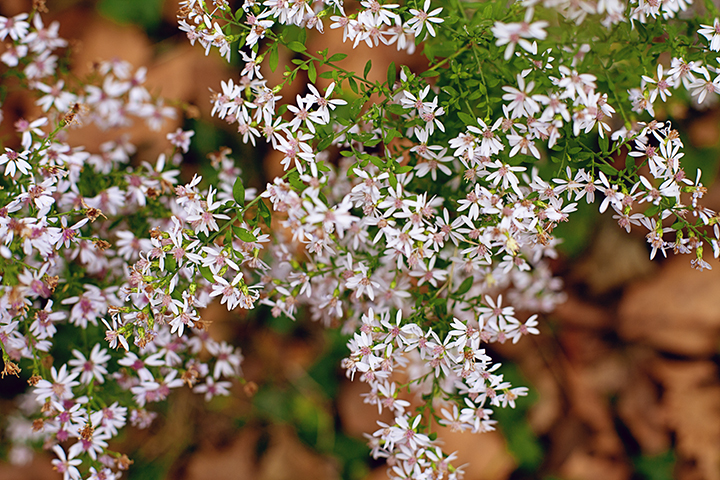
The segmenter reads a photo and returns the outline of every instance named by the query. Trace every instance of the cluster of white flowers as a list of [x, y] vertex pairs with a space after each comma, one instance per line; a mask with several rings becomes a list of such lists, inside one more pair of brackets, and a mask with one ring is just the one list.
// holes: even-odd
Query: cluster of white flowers
[[[259, 46], [275, 22], [322, 30], [322, 18], [328, 11], [339, 10], [332, 27], [343, 28], [344, 39], [374, 47], [398, 41], [392, 31], [434, 35], [442, 8], [432, 9], [428, 0], [420, 10], [365, 0], [351, 16], [336, 2], [299, 13], [307, 3], [266, 1], [262, 6], [246, 2], [243, 8], [251, 33], [244, 39], [251, 52], [240, 51], [245, 64], [240, 82], [227, 81], [214, 99], [214, 114], [237, 123], [246, 143], [261, 138], [282, 154], [286, 175], [269, 184], [261, 197], [269, 199], [280, 220], [262, 282], [272, 314], [294, 318], [301, 304], [309, 306], [313, 318], [354, 333], [344, 365], [350, 378], [358, 376], [371, 387], [364, 401], [392, 410], [397, 418], [370, 437], [374, 455], [386, 457], [396, 478], [460, 475], [427, 434], [424, 408], [412, 412], [403, 391], [434, 394], [428, 408], [443, 411], [443, 425], [476, 432], [492, 429], [491, 406], [514, 405], [514, 399], [526, 392], [505, 382], [481, 344], [518, 340], [527, 333], [538, 333], [536, 314], [520, 322], [514, 312], [549, 312], [561, 298], [560, 283], [550, 275], [545, 259], [555, 256], [552, 230], [575, 210], [579, 199], [593, 204], [596, 192], [602, 193], [601, 213], [612, 207], [619, 225], [629, 231], [633, 225], [646, 228], [652, 256], [667, 249], [694, 254], [693, 267], [711, 268], [703, 259], [702, 229], [716, 224], [716, 213], [698, 204], [705, 191], [700, 179], [688, 180], [680, 165], [682, 141], [667, 121], [617, 127], [607, 93], [599, 92], [597, 75], [577, 71], [590, 45], [538, 50], [538, 43], [547, 39], [548, 20], [534, 20], [536, 2], [526, 2], [523, 22], [494, 24], [491, 28], [497, 46], [504, 47], [504, 59], [519, 58], [527, 62], [527, 68], [515, 76], [516, 85], [502, 86], [502, 117], [475, 118], [449, 137], [439, 92], [403, 66], [385, 108], [392, 113], [393, 127], [375, 121], [371, 109], [354, 121], [337, 114], [351, 99], [340, 90], [343, 77], [356, 94], [358, 81], [368, 93], [374, 86], [351, 74], [337, 75], [323, 96], [311, 81], [284, 118], [278, 111], [281, 86], [268, 86], [259, 67], [264, 57], [278, 47], [276, 43], [258, 56]], [[660, 66], [657, 78], [639, 77], [640, 89], [630, 93], [635, 112], [652, 111], [652, 103], [670, 95], [669, 89], [684, 82], [701, 103], [718, 85], [705, 67], [675, 59], [666, 79]], [[645, 22], [660, 15], [666, 20], [688, 7], [684, 2], [641, 3], [631, 8], [619, 2], [545, 2], [542, 7], [556, 9], [579, 24], [589, 15], [605, 14], [602, 24], [607, 28], [626, 20]], [[650, 176], [642, 175], [632, 184], [610, 181], [618, 171], [607, 164], [590, 169], [569, 167], [568, 162], [581, 148], [568, 152], [563, 136], [581, 137], [594, 133], [607, 143], [602, 153], [587, 149], [598, 161], [628, 144], [631, 156], [648, 165]], [[565, 176], [545, 178], [516, 159], [543, 156], [561, 150]], [[662, 225], [665, 217], [687, 218], [689, 213], [702, 221], [677, 230]], [[183, 17], [180, 24], [191, 38], [211, 35], [207, 20], [190, 29]], [[186, 2], [187, 18], [212, 17], [198, 2]], [[404, 126], [407, 143], [393, 150], [390, 129]], [[449, 187], [445, 195], [429, 194], [426, 176]], [[716, 51], [717, 25], [700, 29]], [[336, 167], [326, 147], [340, 148], [343, 158]], [[709, 241], [718, 257], [718, 226]], [[657, 211], [638, 212], [643, 203], [653, 203]]]
[[[38, 13], [0, 19], [0, 39], [11, 42], [0, 58], [35, 96], [44, 116], [16, 122], [17, 144], [2, 145], [0, 187], [0, 340], [7, 373], [16, 373], [21, 358], [33, 360], [32, 391], [25, 410], [36, 422], [12, 421], [13, 459], [27, 458], [27, 444], [41, 440], [56, 453], [55, 467], [67, 478], [118, 478], [128, 459], [108, 449], [108, 442], [127, 421], [145, 428], [154, 415], [145, 408], [185, 383], [207, 398], [229, 394], [229, 379], [240, 375], [240, 349], [208, 337], [201, 311], [215, 296], [230, 310], [266, 305], [273, 316], [299, 317], [300, 311], [349, 335], [346, 374], [369, 384], [364, 401], [394, 413], [394, 421], [368, 436], [375, 457], [386, 457], [393, 478], [462, 478], [462, 472], [429, 431], [433, 418], [454, 430], [478, 432], [493, 430], [492, 407], [512, 406], [527, 390], [507, 383], [485, 345], [539, 333], [538, 314], [549, 312], [563, 299], [561, 280], [554, 278], [547, 262], [556, 255], [553, 229], [575, 211], [579, 200], [593, 203], [598, 192], [600, 212], [612, 209], [621, 228], [645, 227], [651, 256], [671, 250], [692, 255], [695, 268], [711, 268], [703, 258], [703, 245], [711, 243], [716, 259], [720, 254], [718, 215], [698, 202], [707, 190], [683, 172], [680, 136], [667, 121], [631, 122], [615, 92], [603, 93], [600, 72], [591, 72], [583, 57], [593, 54], [589, 44], [550, 45], [551, 21], [536, 18], [545, 9], [556, 9], [579, 24], [588, 15], [606, 15], [602, 22], [609, 31], [621, 21], [667, 20], [688, 6], [682, 2], [643, 2], [629, 7], [618, 2], [525, 2], [511, 7], [517, 22], [491, 22], [468, 43], [431, 68], [442, 79], [441, 65], [448, 64], [456, 80], [473, 76], [453, 63], [466, 54], [479, 66], [465, 97], [450, 85], [433, 86], [406, 66], [388, 70], [388, 82], [374, 82], [336, 66], [336, 55], [305, 50], [306, 29], [322, 33], [327, 16], [354, 45], [392, 45], [412, 53], [420, 39], [433, 40], [450, 8], [361, 1], [349, 15], [341, 1], [248, 1], [234, 14], [225, 1], [181, 1], [178, 23], [190, 40], [229, 59], [232, 41], [241, 39], [242, 77], [224, 81], [212, 99], [212, 114], [235, 126], [244, 143], [263, 143], [280, 154], [285, 174], [269, 183], [261, 194], [246, 186], [227, 148], [211, 156], [217, 179], [211, 187], [198, 175], [182, 185], [178, 167], [194, 133], [180, 129], [167, 136], [174, 151], [133, 168], [136, 149], [127, 138], [115, 138], [93, 152], [67, 142], [65, 132], [81, 119], [108, 131], [142, 118], [153, 129], [177, 114], [143, 88], [145, 72], [120, 61], [99, 64], [96, 81], [76, 86], [58, 72], [56, 50], [66, 47], [54, 24], [46, 29]], [[655, 116], [653, 106], [682, 84], [701, 105], [715, 100], [720, 90], [720, 69], [707, 64], [720, 48], [718, 20], [696, 32], [708, 41], [666, 67], [655, 63], [629, 92], [631, 113]], [[71, 346], [73, 359], [62, 365], [49, 364], [57, 331], [83, 329], [89, 340]], [[274, 70], [281, 43], [297, 54], [280, 85], [268, 85], [261, 67], [266, 57]], [[293, 102], [282, 105], [281, 88], [305, 73], [310, 81]], [[480, 56], [492, 53], [520, 71], [484, 69]], [[608, 159], [628, 149], [627, 169], [619, 172]], [[281, 34], [283, 26], [301, 27], [300, 40], [289, 41]], [[547, 157], [560, 165], [554, 174], [540, 173]], [[315, 83], [318, 77], [328, 78], [323, 89]], [[317, 75], [320, 65], [333, 69]]]
[[[0, 59], [7, 69], [0, 72], [18, 76], [21, 88], [7, 90], [9, 96], [30, 94], [43, 112], [41, 117], [15, 121], [16, 136], [2, 145], [0, 180], [0, 342], [4, 364], [3, 376], [20, 372], [17, 364], [29, 359], [33, 376], [21, 410], [34, 421], [15, 416], [9, 426], [10, 460], [21, 463], [31, 457], [31, 445], [41, 443], [57, 455], [52, 465], [67, 479], [117, 479], [128, 465], [126, 457], [108, 448], [108, 443], [127, 422], [145, 429], [156, 415], [143, 407], [166, 398], [171, 389], [187, 384], [208, 400], [216, 395], [229, 395], [230, 379], [239, 377], [242, 356], [236, 347], [214, 340], [198, 327], [180, 339], [172, 333], [193, 326], [196, 310], [213, 295], [207, 281], [202, 285], [204, 295], [195, 295], [193, 307], [167, 287], [162, 298], [132, 290], [138, 279], [132, 267], [147, 260], [140, 257], [141, 251], [177, 246], [166, 261], [180, 266], [188, 258], [201, 262], [213, 252], [194, 254], [193, 247], [183, 244], [183, 231], [172, 231], [172, 211], [207, 233], [214, 223], [214, 189], [201, 202], [200, 195], [181, 205], [174, 198], [181, 152], [187, 152], [192, 132], [178, 131], [168, 135], [173, 154], [162, 154], [155, 164], [130, 165], [137, 147], [114, 131], [139, 119], [155, 130], [178, 113], [144, 88], [146, 70], [121, 61], [99, 63], [91, 82], [83, 82], [61, 74], [61, 51], [68, 43], [59, 37], [57, 21], [46, 27], [39, 13], [0, 17], [0, 39], [9, 42]], [[145, 318], [147, 327], [134, 339], [138, 350], [130, 351], [128, 340], [134, 332], [117, 326], [127, 300], [142, 307], [163, 302], [163, 314]], [[69, 142], [66, 130], [82, 124], [97, 126], [111, 138], [93, 152]], [[241, 172], [225, 157], [221, 177], [231, 182]], [[72, 351], [72, 359], [58, 367], [51, 362], [58, 349]], [[151, 236], [147, 225], [157, 226], [175, 233], [175, 237]], [[112, 348], [124, 347], [125, 352], [107, 352], [106, 340]], [[233, 196], [223, 189], [220, 204]], [[70, 334], [57, 346], [56, 341], [62, 332]], [[140, 311], [132, 313], [136, 319], [144, 315]], [[177, 253], [184, 247], [188, 255]]]

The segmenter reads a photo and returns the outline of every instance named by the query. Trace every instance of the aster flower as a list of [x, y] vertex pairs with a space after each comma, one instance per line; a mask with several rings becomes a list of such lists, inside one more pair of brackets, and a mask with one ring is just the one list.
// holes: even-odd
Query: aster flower
[[[698, 34], [703, 35], [709, 42], [709, 47], [711, 51], [720, 51], [720, 19], [715, 18], [712, 26], [703, 24], [701, 24], [701, 28], [698, 30]], [[0, 31], [0, 35], [3, 33]]]
[[408, 10], [413, 16], [406, 24], [413, 32], [416, 37], [419, 37], [424, 27], [431, 36], [435, 37], [435, 32], [433, 24], [438, 24], [444, 22], [443, 18], [436, 17], [444, 9], [441, 7], [428, 12], [429, 7], [430, 9], [431, 0], [425, 0], [422, 10], [412, 8]]

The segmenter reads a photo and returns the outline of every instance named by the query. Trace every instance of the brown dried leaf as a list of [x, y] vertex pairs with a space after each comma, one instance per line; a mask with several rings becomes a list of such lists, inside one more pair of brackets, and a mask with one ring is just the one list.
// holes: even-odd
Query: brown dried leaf
[[654, 364], [654, 372], [665, 389], [662, 403], [665, 423], [676, 434], [677, 452], [681, 459], [689, 460], [694, 462], [700, 478], [708, 480], [720, 480], [720, 383], [717, 366], [713, 362], [705, 361], [679, 361], [657, 360]]
[[218, 450], [213, 448], [200, 450], [191, 457], [185, 470], [184, 480], [201, 480], [208, 479], [219, 480], [245, 478], [257, 478], [257, 469], [254, 456], [255, 446], [260, 435], [259, 431], [244, 428], [228, 448]]
[[246, 477], [237, 475], [231, 478], [255, 478], [259, 480], [332, 480], [341, 478], [334, 461], [318, 454], [302, 444], [289, 427], [278, 427], [272, 431], [269, 448], [260, 461], [257, 476]]
[[668, 260], [658, 274], [651, 279], [639, 282], [629, 288], [623, 297], [619, 309], [619, 334], [628, 341], [644, 343], [658, 349], [683, 355], [700, 356], [712, 355], [716, 352], [720, 333], [720, 311], [716, 302], [720, 295], [720, 269], [699, 272], [691, 268], [687, 257], [676, 257]]

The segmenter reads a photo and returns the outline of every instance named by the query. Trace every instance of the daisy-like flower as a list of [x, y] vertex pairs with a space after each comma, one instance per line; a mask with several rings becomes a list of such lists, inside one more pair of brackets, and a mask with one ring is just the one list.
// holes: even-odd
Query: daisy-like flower
[[429, 261], [427, 267], [424, 262], [419, 262], [420, 270], [414, 270], [409, 273], [412, 276], [418, 278], [418, 286], [420, 286], [427, 282], [434, 287], [437, 287], [437, 281], [444, 282], [447, 276], [447, 271], [442, 269], [436, 269], [434, 268], [437, 256], [433, 256]]
[[698, 34], [703, 35], [709, 42], [709, 46], [710, 50], [715, 51], [720, 51], [720, 19], [715, 18], [712, 26], [708, 25], [701, 24], [701, 28], [698, 30]]
[[406, 24], [414, 33], [416, 37], [419, 37], [424, 27], [431, 36], [436, 36], [435, 31], [432, 25], [433, 23], [438, 24], [445, 21], [437, 16], [444, 8], [437, 8], [429, 12], [428, 9], [430, 8], [431, 0], [425, 0], [425, 2], [422, 10], [410, 9], [409, 12], [414, 15]]
[[714, 81], [711, 79], [708, 71], [705, 67], [701, 67], [698, 73], [702, 74], [702, 78], [698, 78], [690, 85], [691, 95], [697, 99], [698, 104], [702, 104], [706, 98], [708, 94], [716, 93], [716, 94], [720, 93], [720, 81], [717, 77]]
[[216, 219], [229, 220], [229, 216], [212, 212], [224, 204], [224, 201], [212, 201], [216, 191], [210, 186], [205, 207], [199, 207], [193, 206], [192, 212], [187, 218], [187, 222], [192, 226], [196, 233], [203, 232], [206, 236], [211, 231], [215, 231], [219, 229]]
[[476, 150], [476, 154], [479, 153], [479, 155], [489, 157], [495, 155], [505, 148], [498, 136], [494, 133], [500, 126], [502, 122], [502, 118], [500, 118], [490, 127], [481, 119], [477, 117], [477, 121], [480, 126], [480, 128], [471, 125], [467, 127], [467, 129], [481, 139], [480, 145]]
[[73, 367], [72, 372], [80, 374], [80, 381], [85, 384], [89, 384], [94, 379], [99, 383], [104, 383], [104, 376], [108, 373], [105, 367], [107, 363], [111, 358], [106, 349], [101, 349], [99, 344], [95, 344], [88, 360], [79, 350], [73, 350], [72, 352], [75, 358], [68, 361], [68, 364]]
[[4, 41], [7, 36], [16, 41], [25, 37], [29, 29], [30, 25], [26, 20], [28, 17], [28, 13], [22, 13], [12, 17], [7, 18], [0, 15], [0, 41]]
[[503, 85], [502, 89], [507, 93], [502, 96], [502, 99], [510, 102], [508, 108], [512, 113], [512, 118], [525, 117], [529, 117], [533, 116], [541, 110], [538, 102], [542, 97], [539, 95], [531, 95], [530, 93], [534, 87], [534, 82], [530, 81], [526, 86], [524, 75], [518, 74], [516, 78], [518, 82], [518, 88]]
[[40, 380], [35, 387], [34, 391], [37, 401], [42, 404], [48, 399], [59, 401], [65, 400], [73, 398], [72, 389], [80, 384], [75, 379], [80, 373], [67, 371], [67, 365], [63, 365], [58, 372], [53, 365], [51, 369], [52, 382], [44, 379]]
[[485, 302], [487, 303], [487, 307], [482, 307], [478, 308], [478, 312], [486, 319], [486, 324], [494, 330], [503, 330], [508, 326], [506, 325], [514, 319], [514, 307], [510, 306], [502, 307], [502, 301], [503, 299], [502, 294], [498, 296], [497, 301], [495, 301], [488, 295], [485, 296]]
[[491, 29], [492, 33], [497, 39], [496, 46], [507, 45], [504, 54], [504, 59], [509, 60], [514, 52], [515, 46], [520, 45], [523, 49], [532, 54], [537, 54], [537, 46], [536, 42], [529, 42], [528, 38], [533, 39], [544, 40], [547, 35], [544, 28], [548, 26], [548, 22], [541, 21], [530, 23], [534, 12], [533, 8], [527, 8], [525, 18], [522, 23], [511, 23], [507, 24], [497, 21]]
[[30, 173], [31, 167], [27, 160], [28, 151], [18, 152], [6, 147], [6, 152], [0, 156], [0, 165], [6, 165], [4, 176], [13, 177], [18, 170], [24, 175], [28, 175]]
[[217, 382], [211, 377], [206, 377], [205, 383], [196, 385], [192, 390], [196, 393], [205, 393], [204, 397], [206, 402], [210, 401], [215, 396], [221, 395], [224, 396], [229, 396], [230, 394], [229, 388], [231, 387], [231, 383], [226, 381], [221, 381]]
[[263, 79], [260, 69], [260, 65], [257, 61], [257, 55], [255, 51], [251, 51], [251, 55], [248, 56], [243, 50], [239, 50], [245, 65], [240, 75], [247, 75], [251, 81], [255, 76], [259, 79]]
[[188, 152], [192, 135], [193, 137], [195, 132], [191, 130], [183, 131], [182, 128], [178, 128], [174, 133], [168, 133], [166, 137], [170, 142], [174, 146], [181, 149], [184, 153]]
[[68, 110], [72, 104], [76, 101], [77, 97], [72, 93], [65, 91], [64, 80], [61, 79], [52, 86], [49, 86], [39, 82], [35, 83], [35, 88], [46, 94], [35, 103], [42, 108], [45, 113], [53, 106], [60, 112], [64, 112]]
[[77, 467], [82, 464], [82, 460], [75, 458], [77, 453], [73, 452], [68, 456], [60, 445], [56, 445], [52, 448], [58, 458], [53, 460], [52, 459], [53, 469], [63, 474], [63, 480], [80, 480], [81, 475]]
[[346, 282], [346, 288], [355, 291], [355, 297], [360, 298], [365, 292], [370, 300], [374, 300], [375, 296], [374, 293], [374, 289], [379, 289], [380, 285], [369, 278], [368, 268], [363, 263], [359, 263], [358, 266], [359, 272], [355, 273]]
[[414, 167], [417, 172], [417, 176], [421, 178], [430, 173], [433, 182], [437, 180], [437, 171], [439, 170], [444, 174], [451, 177], [452, 171], [443, 163], [451, 162], [454, 157], [445, 155], [447, 150], [445, 147], [439, 153], [430, 152], [430, 159], [419, 163]]
[[648, 83], [654, 85], [650, 90], [650, 102], [653, 104], [659, 94], [663, 102], [666, 102], [668, 97], [672, 95], [669, 89], [675, 85], [672, 77], [663, 78], [664, 73], [662, 64], [658, 64], [657, 71], [657, 80], [644, 75], [642, 77], [643, 80]]
[[330, 120], [330, 111], [335, 109], [338, 105], [347, 105], [346, 101], [342, 99], [330, 99], [331, 96], [336, 84], [333, 81], [327, 88], [324, 96], [319, 93], [319, 92], [313, 84], [308, 84], [308, 88], [312, 92], [306, 96], [306, 101], [317, 104], [318, 108], [315, 113], [322, 121], [315, 122], [317, 123], [327, 124]]

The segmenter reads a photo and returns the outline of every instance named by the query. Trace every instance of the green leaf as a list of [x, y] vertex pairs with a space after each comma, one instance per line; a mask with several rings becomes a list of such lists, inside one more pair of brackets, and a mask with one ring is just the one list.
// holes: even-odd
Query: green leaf
[[454, 294], [458, 296], [462, 296], [463, 295], [469, 291], [473, 283], [474, 278], [472, 276], [465, 279], [454, 293]]
[[349, 80], [348, 81], [351, 89], [355, 94], [358, 94], [358, 86], [356, 81], [351, 77], [347, 79]]
[[390, 185], [393, 189], [397, 188], [397, 179], [395, 174], [394, 173], [390, 173], [388, 180]]
[[315, 65], [313, 61], [311, 61], [308, 65], [308, 77], [311, 83], [315, 84], [317, 77], [317, 73]]
[[251, 232], [244, 228], [236, 226], [232, 227], [234, 235], [244, 242], [251, 243], [257, 241], [257, 237], [251, 233]]
[[366, 80], [367, 78], [367, 77], [372, 67], [372, 60], [368, 60], [365, 65], [363, 75]]
[[384, 162], [379, 158], [375, 156], [370, 156], [369, 158], [372, 163], [379, 168], [384, 168], [385, 166]]
[[300, 178], [299, 174], [296, 170], [291, 172], [288, 176], [288, 180], [291, 185], [295, 188], [299, 190], [304, 190], [306, 186]]
[[292, 41], [287, 45], [289, 49], [295, 52], [302, 52], [306, 51], [306, 48], [304, 44], [298, 41]]
[[648, 218], [656, 216], [660, 210], [660, 206], [656, 205], [652, 205], [642, 213]]
[[267, 227], [271, 227], [271, 213], [267, 205], [261, 200], [259, 200], [258, 205], [258, 211], [260, 215]]
[[365, 103], [364, 98], [360, 97], [353, 101], [351, 105], [350, 112], [351, 117], [358, 117], [362, 108], [364, 104]]
[[235, 182], [233, 186], [233, 197], [235, 201], [240, 208], [244, 207], [245, 195], [245, 189], [242, 182], [242, 178], [238, 177]]
[[463, 112], [457, 112], [457, 115], [460, 120], [466, 125], [475, 125], [475, 119], [471, 116]]
[[277, 43], [274, 43], [270, 49], [269, 58], [269, 64], [270, 70], [274, 72], [278, 66], [279, 58]]
[[603, 164], [599, 166], [600, 170], [607, 175], [616, 175], [618, 172], [618, 170], [611, 166], [606, 164]]
[[319, 143], [317, 147], [317, 151], [322, 151], [326, 149], [331, 145], [334, 138], [334, 134], [330, 134], [322, 139]]
[[397, 130], [393, 128], [389, 130], [386, 134], [384, 141], [385, 143], [389, 143], [395, 138], [401, 138], [402, 134]]
[[604, 136], [599, 139], [599, 145], [601, 149], [601, 152], [605, 154], [609, 151], [609, 139], [608, 135], [602, 135]]
[[385, 109], [391, 113], [398, 115], [402, 115], [406, 113], [407, 113], [408, 110], [403, 107], [402, 105], [396, 104], [390, 104], [386, 105]]
[[342, 60], [346, 58], [347, 56], [347, 54], [339, 53], [335, 53], [337, 54], [334, 54], [329, 58], [328, 62], [337, 62]]
[[215, 283], [215, 281], [212, 273], [208, 266], [198, 266], [199, 271], [206, 280], [211, 283]]
[[395, 62], [391, 62], [389, 66], [388, 65], [387, 76], [387, 82], [388, 88], [392, 89], [393, 86], [395, 82], [396, 76], [396, 67]]
[[636, 165], [635, 161], [635, 157], [633, 157], [629, 155], [626, 156], [625, 163], [626, 169], [628, 173], [632, 173], [635, 169]]

